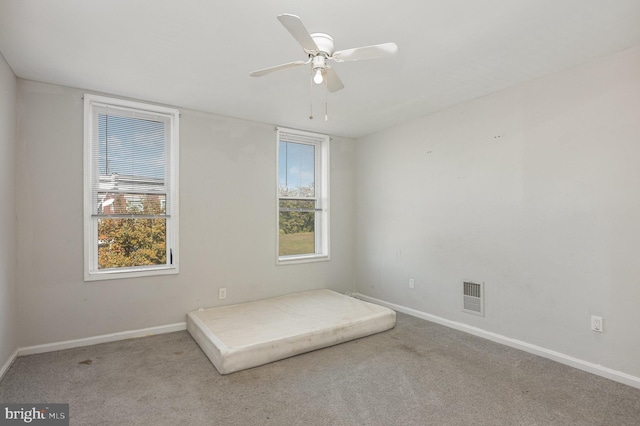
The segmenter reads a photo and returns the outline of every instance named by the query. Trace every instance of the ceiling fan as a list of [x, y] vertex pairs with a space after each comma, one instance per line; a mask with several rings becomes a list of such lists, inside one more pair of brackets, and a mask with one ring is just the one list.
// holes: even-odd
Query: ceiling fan
[[317, 85], [326, 82], [327, 89], [332, 93], [343, 89], [344, 85], [333, 68], [329, 65], [327, 61], [345, 62], [384, 58], [394, 56], [398, 49], [396, 43], [387, 43], [338, 51], [334, 51], [333, 37], [324, 33], [309, 33], [298, 16], [290, 14], [282, 14], [277, 17], [281, 23], [298, 42], [302, 47], [308, 59], [291, 62], [251, 72], [249, 76], [258, 77], [277, 71], [311, 64], [313, 80]]

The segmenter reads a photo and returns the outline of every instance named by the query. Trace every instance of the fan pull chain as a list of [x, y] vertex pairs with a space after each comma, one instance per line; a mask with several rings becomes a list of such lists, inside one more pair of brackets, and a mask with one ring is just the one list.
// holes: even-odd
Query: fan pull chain
[[310, 84], [310, 89], [309, 93], [310, 99], [310, 112], [309, 119], [312, 120], [313, 118], [313, 74], [312, 74], [309, 80]]
[[328, 78], [325, 78], [325, 85], [324, 83], [325, 89], [325, 122], [328, 121]]

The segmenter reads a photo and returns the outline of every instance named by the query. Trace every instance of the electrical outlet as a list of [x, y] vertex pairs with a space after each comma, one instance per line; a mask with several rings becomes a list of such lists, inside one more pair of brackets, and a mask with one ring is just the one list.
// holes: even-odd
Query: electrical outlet
[[591, 330], [593, 331], [602, 333], [603, 331], [603, 318], [601, 317], [592, 315], [591, 318]]
[[409, 287], [410, 289], [414, 289], [415, 287], [415, 281], [412, 277], [410, 280], [409, 278]]
[[226, 297], [226, 288], [219, 288], [219, 299], [225, 299]]

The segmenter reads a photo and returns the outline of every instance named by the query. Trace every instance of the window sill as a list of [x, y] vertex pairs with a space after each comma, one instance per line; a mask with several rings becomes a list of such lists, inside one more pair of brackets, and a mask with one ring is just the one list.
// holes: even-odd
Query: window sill
[[322, 254], [320, 255], [316, 254], [311, 255], [307, 255], [291, 256], [279, 257], [276, 262], [276, 265], [285, 265], [307, 263], [328, 261], [330, 260], [329, 254]]
[[104, 271], [89, 273], [85, 272], [84, 282], [95, 281], [135, 278], [153, 276], [178, 274], [180, 270], [175, 266], [171, 266], [169, 267], [159, 267], [151, 269], [140, 269], [132, 268], [125, 271], [121, 270], [117, 271]]

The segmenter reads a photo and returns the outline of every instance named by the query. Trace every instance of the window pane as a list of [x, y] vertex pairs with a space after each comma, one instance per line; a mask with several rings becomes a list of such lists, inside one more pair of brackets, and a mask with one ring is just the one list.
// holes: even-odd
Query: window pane
[[128, 219], [98, 219], [98, 269], [166, 264], [166, 219]]
[[315, 201], [299, 200], [280, 200], [279, 227], [279, 256], [283, 256], [307, 254], [311, 254], [315, 253]]
[[279, 142], [279, 192], [280, 196], [298, 196], [315, 197], [315, 146], [313, 145], [289, 142]]
[[97, 214], [111, 215], [109, 214], [131, 214], [152, 215], [165, 214], [166, 204], [166, 198], [165, 194], [112, 193], [106, 192], [98, 192], [98, 196], [96, 201], [98, 204]]

